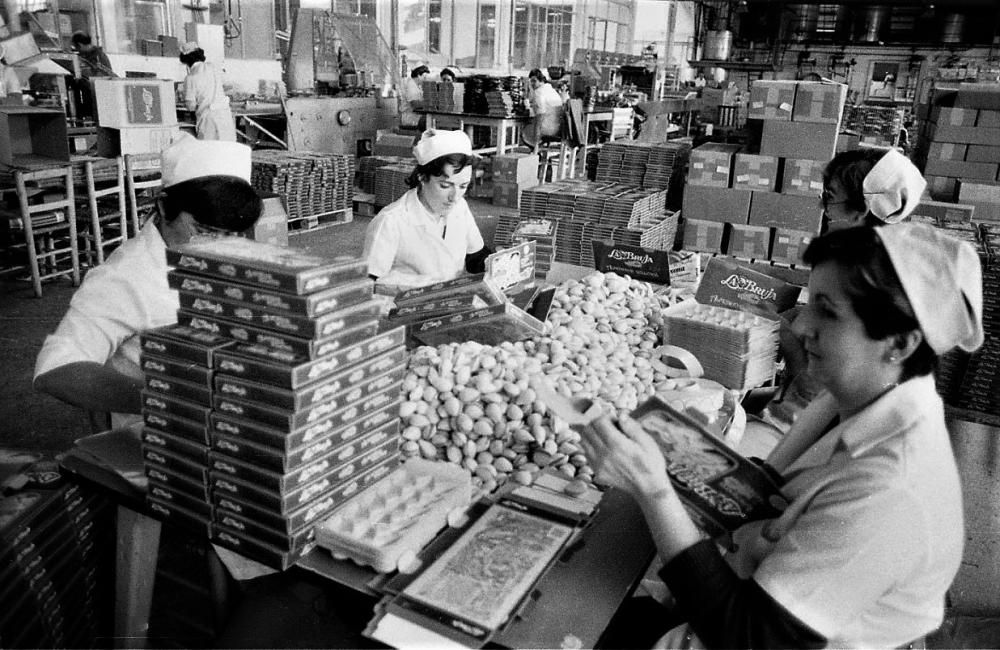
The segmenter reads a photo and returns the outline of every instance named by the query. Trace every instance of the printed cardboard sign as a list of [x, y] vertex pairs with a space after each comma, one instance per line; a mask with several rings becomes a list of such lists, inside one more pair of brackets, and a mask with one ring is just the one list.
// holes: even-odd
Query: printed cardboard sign
[[127, 117], [129, 124], [162, 124], [162, 110], [160, 94], [160, 88], [155, 85], [127, 85], [125, 88]]
[[716, 257], [709, 260], [695, 296], [698, 302], [707, 305], [716, 305], [732, 309], [745, 310], [770, 318], [777, 318], [778, 314], [794, 306], [802, 288], [766, 274], [750, 269], [731, 260]]
[[593, 239], [592, 244], [595, 266], [597, 270], [604, 272], [613, 272], [624, 275], [628, 275], [635, 279], [652, 283], [666, 285], [670, 285], [670, 257], [667, 251], [648, 250], [644, 248], [624, 245], [613, 245], [607, 242]]
[[485, 264], [486, 277], [491, 280], [500, 290], [505, 291], [509, 288], [533, 280], [535, 271], [536, 242], [528, 241], [499, 251], [487, 257]]

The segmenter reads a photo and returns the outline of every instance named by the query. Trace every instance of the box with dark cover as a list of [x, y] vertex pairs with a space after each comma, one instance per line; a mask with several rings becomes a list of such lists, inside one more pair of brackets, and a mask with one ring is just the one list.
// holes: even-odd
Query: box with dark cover
[[765, 226], [757, 226], [742, 224], [728, 224], [729, 232], [727, 250], [727, 254], [733, 256], [747, 258], [768, 259], [770, 255], [772, 236], [772, 228]]
[[685, 220], [712, 221], [723, 223], [747, 223], [751, 207], [752, 193], [745, 190], [737, 189], [717, 188], [693, 185], [689, 185], [684, 188], [683, 202], [681, 213]]
[[804, 196], [763, 192], [754, 192], [753, 200], [750, 207], [749, 225], [766, 226], [819, 233], [822, 221], [822, 209], [817, 196]]

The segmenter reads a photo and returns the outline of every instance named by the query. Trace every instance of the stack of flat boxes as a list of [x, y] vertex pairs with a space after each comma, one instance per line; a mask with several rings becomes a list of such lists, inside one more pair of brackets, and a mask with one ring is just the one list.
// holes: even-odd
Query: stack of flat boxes
[[84, 494], [78, 486], [65, 484], [59, 477], [55, 461], [41, 460], [18, 475], [0, 475], [5, 487], [0, 509], [4, 516], [0, 521], [0, 646], [12, 648], [51, 648], [94, 647], [97, 639], [109, 633], [104, 616], [111, 593], [109, 577], [113, 570], [113, 556], [107, 552], [113, 542], [113, 514], [108, 501], [94, 493]]
[[[253, 242], [195, 243], [167, 253], [176, 268], [168, 274], [171, 286], [180, 292], [179, 324], [150, 333], [145, 340], [167, 339], [182, 330], [189, 338], [200, 337], [211, 353], [197, 369], [197, 391], [170, 395], [184, 422], [147, 407], [144, 442], [151, 503], [165, 516], [181, 514], [205, 526], [214, 542], [283, 569], [313, 547], [313, 524], [338, 503], [390, 471], [398, 459], [398, 408], [405, 357], [402, 328], [377, 334], [377, 306], [361, 260], [330, 262]], [[148, 374], [162, 369], [143, 397], [154, 395], [162, 404], [167, 396], [153, 391], [171, 385], [189, 390], [185, 380], [171, 376], [177, 366], [143, 364]], [[184, 403], [192, 394], [200, 401]], [[147, 361], [153, 351], [144, 345]]]
[[995, 260], [1000, 253], [1000, 224], [991, 223], [979, 225], [982, 244], [990, 256], [983, 263], [983, 309], [982, 318], [985, 340], [983, 346], [971, 356], [958, 393], [957, 405], [962, 408], [990, 414], [995, 424], [1000, 413], [1000, 270]]
[[[935, 88], [929, 96], [928, 103], [918, 106], [917, 115], [921, 122], [916, 157], [918, 164], [923, 164], [923, 170], [932, 199], [950, 201], [957, 199], [959, 182], [995, 185], [1000, 173], [1000, 84], [970, 83]], [[1000, 210], [992, 219], [1000, 221]], [[978, 219], [988, 215], [977, 214]]]
[[821, 209], [817, 200], [822, 190], [822, 168], [835, 154], [838, 128], [843, 112], [847, 88], [841, 84], [760, 80], [751, 87], [749, 117], [761, 121], [762, 135], [759, 153], [744, 152], [736, 145], [710, 143], [692, 150], [682, 213], [684, 220], [684, 248], [709, 253], [726, 253], [737, 257], [770, 260], [791, 264], [800, 262], [800, 255], [809, 241], [821, 228]]
[[538, 175], [539, 158], [537, 154], [514, 153], [494, 156], [492, 163], [493, 189], [493, 205], [518, 209], [522, 192], [539, 184]]

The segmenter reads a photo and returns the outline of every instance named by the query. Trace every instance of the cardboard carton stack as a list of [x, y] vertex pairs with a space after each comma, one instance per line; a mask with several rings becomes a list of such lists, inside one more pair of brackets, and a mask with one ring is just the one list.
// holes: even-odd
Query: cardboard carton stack
[[735, 257], [776, 261], [789, 264], [797, 263], [806, 244], [821, 228], [821, 209], [818, 198], [822, 190], [822, 168], [834, 155], [846, 94], [846, 85], [830, 83], [762, 80], [754, 83], [750, 93], [749, 118], [761, 121], [762, 137], [758, 154], [744, 151], [738, 145], [709, 143], [692, 150], [682, 210], [684, 248], [709, 253], [726, 253]]
[[114, 570], [113, 544], [114, 514], [110, 501], [95, 491], [83, 492], [80, 487], [65, 481], [55, 460], [27, 450], [0, 447], [0, 482], [4, 487], [0, 500], [0, 600], [0, 638], [6, 648], [94, 647], [101, 637], [106, 638], [111, 631], [106, 623], [109, 599], [113, 597], [111, 580]]
[[252, 152], [251, 184], [259, 191], [277, 194], [282, 197], [289, 221], [295, 221], [321, 215], [352, 210], [353, 185], [354, 181], [354, 157], [340, 154], [309, 152], [295, 152], [272, 150], [260, 150]]
[[989, 415], [992, 419], [987, 421], [994, 425], [1000, 425], [1000, 270], [995, 260], [1000, 253], [1000, 224], [989, 223], [978, 226], [980, 255], [983, 266], [983, 313], [984, 345], [970, 356], [951, 403], [961, 408]]
[[214, 542], [283, 569], [314, 546], [312, 524], [343, 499], [390, 472], [398, 458], [398, 409], [405, 359], [402, 327], [377, 333], [378, 304], [363, 261], [352, 259], [326, 260], [288, 249], [236, 238], [194, 242], [168, 251], [169, 284], [180, 292], [179, 324], [148, 333], [142, 339], [147, 388], [144, 397], [144, 454], [150, 482], [150, 505], [164, 516], [182, 518], [205, 527]]
[[538, 175], [539, 158], [538, 154], [515, 153], [494, 156], [492, 160], [493, 194], [493, 205], [518, 209], [522, 192], [539, 184]]
[[407, 180], [413, 171], [415, 165], [411, 161], [385, 165], [377, 168], [374, 173], [374, 184], [375, 206], [382, 207], [388, 205], [404, 195], [410, 189], [407, 184]]
[[[644, 189], [669, 189], [674, 175], [685, 168], [692, 148], [689, 143], [681, 142], [656, 143], [633, 141], [616, 141], [604, 144], [599, 151], [595, 180], [599, 182], [609, 182], [635, 185]], [[675, 197], [668, 195], [668, 202]]]
[[98, 135], [97, 146], [99, 155], [103, 157], [113, 157], [126, 154], [157, 153], [165, 149], [179, 132], [177, 124], [174, 85], [168, 80], [138, 78], [97, 78], [92, 81], [97, 113]]
[[917, 117], [921, 121], [917, 148], [914, 156], [918, 166], [922, 166], [932, 198], [943, 201], [956, 200], [959, 180], [990, 183], [998, 180], [1000, 169], [1000, 83], [962, 83], [938, 86], [930, 92], [927, 103], [917, 106]]
[[428, 82], [424, 81], [422, 85], [424, 106], [427, 111], [450, 113], [462, 113], [464, 105], [464, 82]]
[[355, 183], [362, 192], [369, 194], [375, 194], [377, 170], [382, 167], [390, 165], [407, 165], [414, 166], [414, 161], [412, 155], [407, 157], [384, 155], [372, 155], [370, 156], [363, 156], [357, 159], [357, 166]]

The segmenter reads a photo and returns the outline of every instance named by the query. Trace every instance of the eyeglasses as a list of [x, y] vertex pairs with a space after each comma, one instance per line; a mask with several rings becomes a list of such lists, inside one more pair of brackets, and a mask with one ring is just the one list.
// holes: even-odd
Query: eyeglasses
[[849, 202], [846, 200], [841, 200], [837, 201], [831, 200], [834, 195], [828, 190], [823, 190], [819, 195], [819, 201], [823, 209], [827, 209], [831, 205], [836, 205], [843, 204]]
[[192, 216], [189, 223], [195, 235], [203, 237], [210, 237], [215, 238], [234, 235], [235, 233], [229, 230], [224, 229], [200, 223]]

